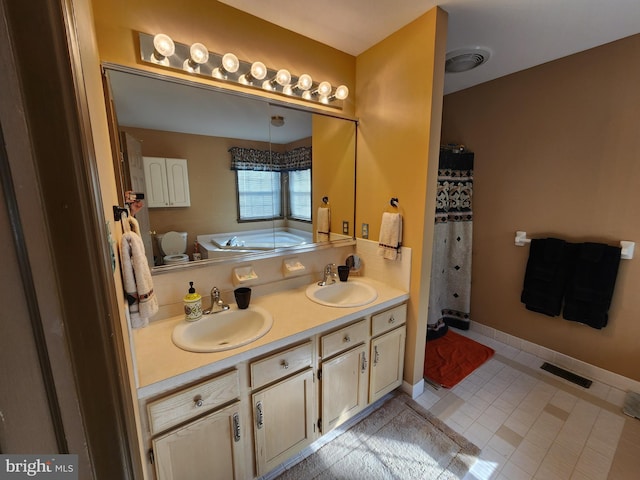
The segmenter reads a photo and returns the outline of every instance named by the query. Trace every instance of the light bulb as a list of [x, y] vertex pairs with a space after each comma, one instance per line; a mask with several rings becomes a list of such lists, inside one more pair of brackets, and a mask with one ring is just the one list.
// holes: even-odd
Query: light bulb
[[167, 34], [156, 34], [153, 39], [154, 51], [150, 58], [150, 62], [162, 65], [169, 66], [169, 61], [167, 57], [172, 56], [175, 52], [175, 45], [172, 39]]
[[234, 73], [238, 71], [239, 65], [239, 61], [237, 56], [232, 53], [226, 53], [222, 58], [222, 65], [225, 70], [229, 73]]
[[311, 76], [307, 74], [302, 74], [298, 79], [298, 81], [296, 87], [301, 90], [309, 90], [313, 84], [313, 81]]
[[349, 89], [345, 85], [341, 85], [336, 88], [335, 94], [335, 98], [340, 99], [338, 100], [343, 100], [347, 98], [349, 93]]
[[264, 81], [262, 85], [264, 89], [269, 90], [274, 90], [277, 83], [283, 87], [287, 87], [291, 80], [291, 75], [289, 71], [285, 69], [280, 69], [273, 78], [268, 79]]
[[239, 78], [240, 83], [247, 84], [251, 84], [254, 79], [258, 80], [262, 80], [266, 77], [267, 69], [263, 62], [253, 62], [251, 66], [250, 71]]
[[207, 47], [201, 43], [193, 43], [190, 48], [190, 58], [186, 60], [183, 65], [183, 69], [191, 73], [200, 73], [200, 65], [206, 63], [209, 58], [209, 53]]
[[311, 100], [312, 98], [311, 92], [307, 90], [305, 90], [302, 94], [302, 98], [306, 100]]
[[233, 73], [237, 72], [240, 64], [237, 56], [232, 53], [226, 53], [222, 58], [221, 65], [213, 70], [212, 73], [213, 76], [220, 79], [227, 79], [227, 73]]
[[332, 87], [330, 83], [326, 81], [324, 81], [319, 84], [317, 89], [316, 92], [318, 95], [326, 97], [327, 96], [331, 93]]

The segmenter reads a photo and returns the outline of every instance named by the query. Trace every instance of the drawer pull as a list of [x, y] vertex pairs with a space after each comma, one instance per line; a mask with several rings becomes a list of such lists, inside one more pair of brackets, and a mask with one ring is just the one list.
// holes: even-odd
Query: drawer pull
[[347, 343], [349, 343], [351, 340], [349, 334], [346, 334], [344, 337], [343, 341]]
[[377, 345], [375, 346], [374, 347], [374, 366], [376, 366], [378, 364], [379, 360], [379, 354]]
[[204, 402], [200, 396], [198, 396], [194, 398], [194, 406], [197, 408], [202, 407], [204, 404]]
[[281, 365], [283, 369], [287, 369], [289, 368], [289, 364], [287, 360], [285, 359], [286, 360], [282, 360]]
[[260, 429], [263, 427], [264, 416], [263, 415], [263, 409], [262, 402], [260, 401], [256, 403], [256, 418], [257, 428]]
[[241, 437], [240, 434], [240, 425], [239, 414], [234, 412], [233, 417], [233, 422], [234, 440], [235, 442], [239, 442]]
[[388, 319], [388, 323], [390, 324], [394, 324], [395, 323], [395, 319], [393, 315]]

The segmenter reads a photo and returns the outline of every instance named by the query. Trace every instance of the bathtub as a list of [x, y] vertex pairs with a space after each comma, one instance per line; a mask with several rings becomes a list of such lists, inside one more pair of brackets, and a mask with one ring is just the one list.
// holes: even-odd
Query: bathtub
[[281, 229], [265, 229], [202, 235], [197, 236], [202, 258], [217, 258], [236, 255], [243, 253], [257, 253], [271, 250], [278, 248], [309, 244], [313, 242], [312, 233], [301, 230], [283, 228]]

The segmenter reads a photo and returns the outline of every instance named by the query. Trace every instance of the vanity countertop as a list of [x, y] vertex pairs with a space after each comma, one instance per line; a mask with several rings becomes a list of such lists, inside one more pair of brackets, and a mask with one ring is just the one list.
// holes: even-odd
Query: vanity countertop
[[252, 298], [251, 304], [265, 308], [273, 317], [273, 325], [270, 331], [259, 339], [247, 345], [225, 351], [208, 353], [195, 353], [182, 350], [174, 345], [171, 339], [173, 328], [185, 318], [180, 316], [152, 322], [146, 327], [133, 331], [133, 339], [138, 389], [138, 398], [145, 398], [193, 381], [236, 364], [299, 341], [325, 330], [336, 327], [370, 314], [396, 305], [409, 299], [408, 292], [365, 277], [358, 277], [358, 281], [370, 284], [378, 291], [378, 298], [373, 302], [362, 307], [340, 308], [320, 305], [308, 299], [305, 293], [306, 286]]

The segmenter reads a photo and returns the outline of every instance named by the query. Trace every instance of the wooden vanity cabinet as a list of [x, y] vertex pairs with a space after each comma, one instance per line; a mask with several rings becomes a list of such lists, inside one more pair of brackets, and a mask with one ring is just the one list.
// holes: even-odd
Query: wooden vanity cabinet
[[316, 414], [316, 398], [314, 384], [314, 350], [312, 341], [303, 344], [266, 357], [250, 364], [252, 393], [253, 425], [255, 444], [256, 469], [258, 476], [264, 475], [312, 443], [316, 438], [315, 424]]
[[406, 303], [372, 316], [372, 333], [370, 359], [369, 403], [373, 403], [402, 384], [403, 376], [406, 329]]
[[208, 479], [247, 479], [246, 469], [247, 457], [247, 438], [241, 407], [238, 372], [234, 370], [206, 380], [195, 385], [171, 394], [147, 404], [149, 427], [151, 433], [156, 476], [157, 480]]
[[368, 382], [368, 320], [364, 319], [328, 334], [324, 335], [320, 338], [321, 362], [319, 373], [321, 396], [321, 415], [319, 424], [321, 433], [327, 432], [339, 425], [365, 408], [367, 404]]

